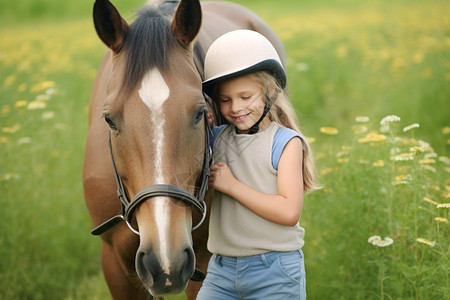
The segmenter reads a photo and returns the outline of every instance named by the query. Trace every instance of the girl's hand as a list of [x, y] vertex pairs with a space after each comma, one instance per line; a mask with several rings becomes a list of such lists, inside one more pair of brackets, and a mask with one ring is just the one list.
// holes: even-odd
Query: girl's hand
[[228, 194], [227, 191], [236, 183], [236, 179], [229, 168], [225, 163], [220, 162], [215, 164], [210, 167], [210, 172], [209, 185], [215, 189], [223, 193]]

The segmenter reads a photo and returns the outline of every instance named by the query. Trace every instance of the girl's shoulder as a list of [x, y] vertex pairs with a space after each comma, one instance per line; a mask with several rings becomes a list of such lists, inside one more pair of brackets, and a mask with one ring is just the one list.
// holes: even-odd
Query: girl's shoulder
[[227, 125], [228, 124], [222, 124], [224, 125], [220, 125], [212, 128], [212, 136], [211, 145], [215, 144], [214, 143], [214, 142], [218, 136]]
[[290, 140], [295, 137], [299, 137], [303, 141], [303, 137], [296, 131], [285, 127], [280, 127], [277, 131], [274, 136], [272, 147], [272, 165], [275, 170], [279, 169], [278, 168], [278, 164], [281, 157], [283, 151], [285, 147]]

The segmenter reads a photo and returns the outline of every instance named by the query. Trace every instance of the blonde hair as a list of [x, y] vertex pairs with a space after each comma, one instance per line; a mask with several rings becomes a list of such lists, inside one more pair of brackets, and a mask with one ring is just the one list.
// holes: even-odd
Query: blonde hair
[[[312, 191], [320, 188], [316, 180], [316, 172], [313, 157], [312, 149], [306, 137], [301, 132], [298, 125], [298, 121], [296, 113], [285, 92], [279, 85], [275, 77], [266, 71], [259, 71], [250, 74], [252, 78], [260, 84], [262, 89], [274, 97], [266, 97], [272, 101], [272, 105], [268, 113], [268, 116], [271, 121], [278, 123], [299, 133], [302, 138], [303, 150], [303, 186], [305, 192]], [[225, 119], [221, 116], [218, 101], [213, 98], [213, 108], [219, 124], [225, 123]]]

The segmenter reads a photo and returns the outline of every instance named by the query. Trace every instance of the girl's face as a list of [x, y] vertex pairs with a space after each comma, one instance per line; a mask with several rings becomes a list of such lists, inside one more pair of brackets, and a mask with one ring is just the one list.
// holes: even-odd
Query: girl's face
[[[265, 97], [264, 92], [259, 83], [250, 74], [240, 77], [234, 78], [218, 84], [216, 91], [221, 113], [225, 119], [236, 127], [238, 133], [247, 133], [250, 129], [260, 118], [262, 116], [265, 105]], [[266, 116], [259, 126], [261, 132], [263, 130], [270, 124], [270, 119]]]

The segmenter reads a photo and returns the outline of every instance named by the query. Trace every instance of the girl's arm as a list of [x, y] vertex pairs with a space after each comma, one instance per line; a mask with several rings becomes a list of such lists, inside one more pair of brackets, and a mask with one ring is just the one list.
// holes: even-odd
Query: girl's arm
[[225, 163], [217, 163], [211, 167], [210, 185], [219, 191], [226, 194], [235, 199], [252, 211], [261, 217], [278, 224], [289, 226], [294, 226], [300, 219], [303, 202], [303, 186], [302, 165], [303, 157], [302, 143], [299, 138], [292, 138], [286, 145], [283, 151], [278, 165], [277, 186], [278, 194], [276, 195], [263, 193], [252, 188], [237, 180], [233, 175], [228, 167]]

